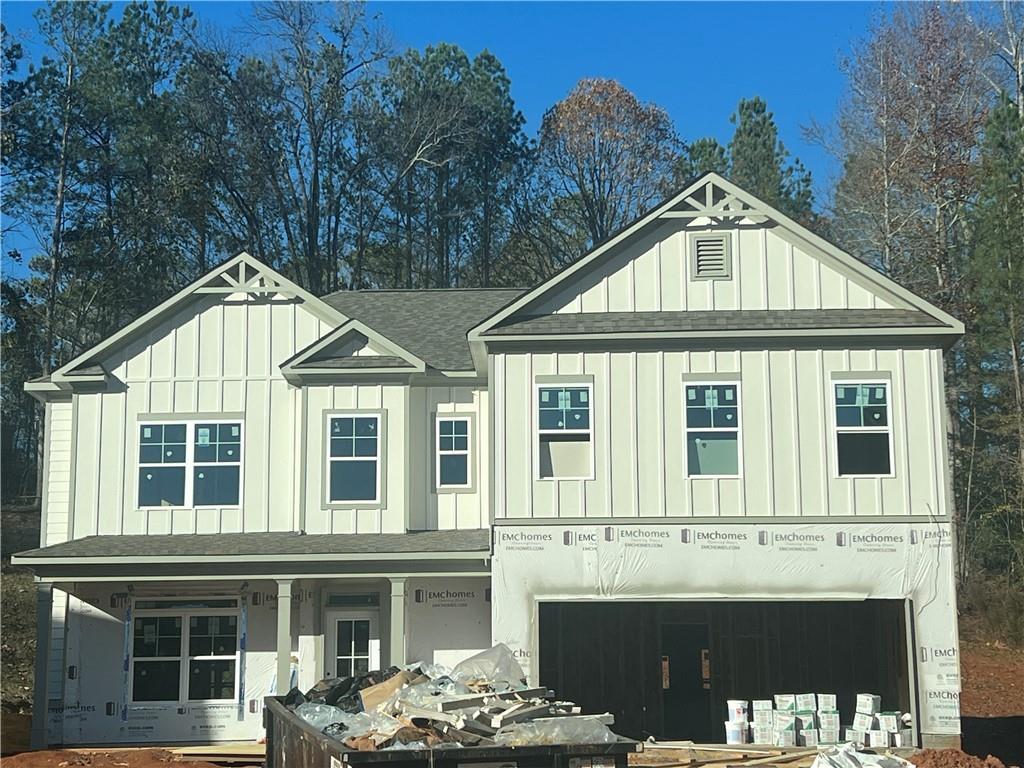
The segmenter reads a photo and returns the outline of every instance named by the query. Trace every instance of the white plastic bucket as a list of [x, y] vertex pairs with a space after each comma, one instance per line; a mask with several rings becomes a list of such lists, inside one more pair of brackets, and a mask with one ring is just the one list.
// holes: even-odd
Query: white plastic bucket
[[749, 727], [746, 721], [741, 722], [725, 721], [726, 743], [730, 745], [741, 744], [747, 743]]
[[736, 722], [744, 722], [748, 720], [748, 701], [744, 700], [727, 700], [728, 714], [730, 720]]

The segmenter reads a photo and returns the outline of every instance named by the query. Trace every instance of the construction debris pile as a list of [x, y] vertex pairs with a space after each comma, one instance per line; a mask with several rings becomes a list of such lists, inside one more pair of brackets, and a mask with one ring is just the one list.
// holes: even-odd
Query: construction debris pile
[[300, 718], [355, 751], [455, 748], [470, 746], [510, 746], [611, 743], [620, 739], [607, 727], [613, 723], [612, 715], [582, 715], [579, 705], [557, 700], [549, 689], [527, 687], [522, 669], [506, 646], [499, 644], [448, 669], [440, 665], [420, 663], [371, 672], [355, 677], [323, 680], [304, 695], [294, 688], [283, 702]]
[[[835, 694], [809, 694], [775, 694], [773, 700], [754, 700], [752, 709], [747, 710], [749, 702], [745, 700], [728, 700], [729, 720], [725, 722], [726, 742], [730, 744], [757, 743], [783, 747], [829, 745], [850, 742], [859, 747], [891, 747], [912, 746], [912, 734], [909, 715], [897, 712], [881, 712], [881, 698], [873, 694], [857, 694], [856, 709], [852, 724], [841, 725]], [[752, 713], [752, 719], [748, 719], [748, 713]]]

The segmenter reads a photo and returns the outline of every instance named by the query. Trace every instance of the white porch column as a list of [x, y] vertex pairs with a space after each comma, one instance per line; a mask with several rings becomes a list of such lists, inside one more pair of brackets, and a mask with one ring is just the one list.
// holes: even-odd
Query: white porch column
[[390, 627], [389, 664], [393, 666], [406, 664], [405, 623], [406, 577], [389, 577], [391, 587], [390, 606]]
[[291, 614], [292, 580], [277, 580], [277, 634], [276, 649], [277, 655], [276, 694], [283, 695], [288, 692], [290, 683], [291, 651]]
[[37, 646], [35, 664], [33, 707], [30, 740], [32, 748], [42, 748], [47, 746], [47, 720], [49, 652], [52, 629], [53, 588], [51, 583], [36, 582], [37, 618]]

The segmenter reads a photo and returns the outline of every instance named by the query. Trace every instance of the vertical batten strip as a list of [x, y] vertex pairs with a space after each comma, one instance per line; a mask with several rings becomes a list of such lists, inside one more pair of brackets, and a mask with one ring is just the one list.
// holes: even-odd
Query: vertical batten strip
[[[900, 397], [901, 433], [898, 440], [894, 437], [894, 448], [900, 445], [902, 454], [904, 471], [901, 484], [904, 502], [902, 514], [913, 514], [912, 506], [909, 437], [909, 425], [907, 409], [907, 390], [905, 368], [905, 350], [897, 350], [897, 368], [896, 372], [897, 380], [894, 384], [894, 388], [898, 388]], [[895, 455], [893, 460], [895, 468]], [[895, 424], [890, 426], [895, 429]]]
[[602, 399], [604, 404], [604, 431], [605, 437], [604, 441], [605, 475], [605, 514], [609, 517], [614, 517], [612, 489], [613, 481], [613, 474], [611, 418], [611, 396], [612, 388], [611, 353], [606, 351], [603, 353], [604, 367], [604, 391]]
[[658, 484], [657, 493], [659, 514], [664, 518], [667, 514], [666, 439], [666, 413], [665, 358], [663, 350], [658, 350], [656, 354], [657, 369], [655, 374], [657, 389], [657, 415], [656, 426], [659, 434], [657, 444], [657, 472]]
[[[776, 507], [774, 473], [775, 469], [773, 445], [774, 437], [772, 405], [771, 366], [770, 351], [763, 350], [764, 372], [765, 437], [767, 445], [767, 470], [766, 474], [767, 492], [766, 496], [769, 507], [769, 517], [774, 517], [776, 513]], [[741, 424], [741, 432], [744, 425]]]
[[817, 348], [814, 352], [816, 359], [816, 371], [819, 384], [817, 395], [819, 407], [822, 411], [823, 416], [821, 432], [823, 436], [821, 447], [822, 466], [823, 470], [821, 474], [822, 484], [822, 509], [821, 513], [825, 516], [832, 516], [830, 493], [830, 485], [831, 469], [829, 459], [829, 446], [833, 438], [831, 424], [829, 399], [827, 395], [828, 385], [824, 362], [823, 350]]
[[793, 448], [796, 459], [794, 463], [794, 503], [796, 507], [791, 513], [803, 516], [802, 472], [801, 468], [803, 453], [801, 442], [801, 434], [799, 412], [799, 385], [797, 359], [797, 349], [787, 350], [791, 363], [790, 367], [792, 380], [791, 390], [792, 394], [791, 402], [792, 420]]

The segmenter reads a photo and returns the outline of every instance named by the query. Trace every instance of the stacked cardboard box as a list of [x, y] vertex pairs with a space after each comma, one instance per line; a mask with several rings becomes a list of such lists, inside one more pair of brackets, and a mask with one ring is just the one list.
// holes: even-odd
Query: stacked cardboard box
[[865, 746], [879, 748], [913, 746], [913, 732], [908, 726], [910, 717], [897, 711], [881, 711], [881, 697], [874, 694], [858, 694], [856, 701], [856, 710], [852, 724], [844, 727], [844, 739], [860, 747]]
[[851, 740], [858, 746], [911, 746], [913, 732], [908, 728], [909, 717], [898, 712], [881, 711], [881, 698], [873, 694], [858, 694], [852, 723], [842, 727], [835, 694], [775, 694], [773, 699], [753, 700], [752, 705], [752, 719], [750, 731], [754, 743], [787, 747], [829, 745]]

